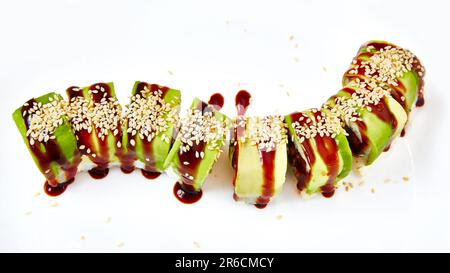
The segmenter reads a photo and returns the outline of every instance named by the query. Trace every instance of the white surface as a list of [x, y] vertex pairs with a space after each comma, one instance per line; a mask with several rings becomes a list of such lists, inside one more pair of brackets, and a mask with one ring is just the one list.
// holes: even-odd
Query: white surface
[[[448, 53], [449, 37], [446, 27], [450, 25], [447, 1], [379, 1], [370, 3], [342, 1], [220, 1], [129, 1], [125, 4], [112, 1], [0, 1], [0, 123], [2, 127], [0, 161], [0, 251], [341, 251], [450, 250], [449, 108]], [[63, 92], [70, 84], [83, 86], [100, 81], [114, 81], [120, 101], [124, 105], [134, 80], [150, 81], [181, 89], [184, 107], [195, 96], [206, 99], [215, 91], [225, 95], [225, 113], [234, 116], [233, 96], [240, 89], [248, 89], [253, 95], [252, 112], [260, 114], [283, 113], [318, 106], [340, 88], [340, 79], [360, 45], [369, 39], [384, 39], [410, 49], [421, 59], [427, 70], [424, 108], [417, 111], [405, 138], [401, 139], [367, 171], [364, 186], [356, 186], [360, 178], [353, 176], [345, 180], [355, 183], [355, 188], [347, 192], [340, 190], [332, 200], [317, 197], [307, 200], [299, 198], [290, 174], [282, 194], [263, 211], [232, 200], [231, 170], [224, 154], [205, 185], [203, 198], [195, 205], [182, 205], [172, 195], [173, 181], [164, 176], [154, 181], [147, 181], [137, 172], [127, 176], [115, 168], [105, 180], [95, 181], [86, 174], [79, 174], [74, 184], [59, 198], [51, 198], [42, 193], [43, 180], [27, 151], [11, 118], [12, 111], [29, 98], [50, 91]], [[410, 176], [410, 182], [401, 181], [402, 176]], [[392, 179], [392, 183], [384, 184], [386, 178]]]

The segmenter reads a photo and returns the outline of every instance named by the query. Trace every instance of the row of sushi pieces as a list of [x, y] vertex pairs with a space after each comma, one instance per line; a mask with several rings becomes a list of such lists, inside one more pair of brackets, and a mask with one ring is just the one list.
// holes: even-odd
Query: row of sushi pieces
[[289, 161], [293, 169], [299, 190], [307, 194], [320, 193], [327, 197], [333, 196], [338, 181], [348, 175], [352, 167], [370, 165], [403, 132], [412, 107], [423, 105], [423, 79], [425, 71], [419, 60], [409, 51], [383, 41], [371, 41], [362, 45], [343, 78], [343, 88], [320, 107], [284, 116], [279, 115], [258, 117], [245, 115], [251, 101], [251, 95], [246, 91], [237, 92], [235, 102], [238, 116], [232, 120], [220, 112], [224, 99], [216, 93], [207, 103], [195, 98], [186, 114], [180, 116], [181, 93], [177, 90], [143, 82], [135, 82], [129, 104], [123, 113], [116, 97], [112, 83], [99, 83], [83, 88], [73, 87], [67, 88], [68, 102], [54, 92], [28, 101], [14, 112], [13, 117], [34, 160], [46, 179], [46, 192], [52, 195], [60, 194], [73, 180], [78, 171], [88, 171], [95, 178], [106, 177], [110, 166], [119, 166], [126, 174], [138, 167], [146, 177], [156, 177], [159, 173], [168, 171], [178, 178], [173, 191], [178, 199], [189, 204], [201, 198], [203, 183], [229, 140], [229, 158], [234, 171], [233, 183], [235, 200], [242, 200], [263, 208], [282, 190]]

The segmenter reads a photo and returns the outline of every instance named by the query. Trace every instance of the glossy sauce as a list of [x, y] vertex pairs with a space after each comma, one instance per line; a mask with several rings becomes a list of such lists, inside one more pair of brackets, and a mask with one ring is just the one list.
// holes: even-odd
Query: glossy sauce
[[[297, 189], [301, 192], [306, 189], [307, 186], [311, 179], [312, 173], [311, 171], [316, 159], [314, 151], [310, 143], [310, 140], [305, 140], [301, 145], [302, 151], [306, 158], [301, 157], [300, 153], [296, 149], [295, 144], [290, 140], [288, 146], [288, 150], [290, 157], [291, 163], [294, 169], [294, 174], [297, 180]], [[293, 121], [298, 121], [303, 116], [301, 112], [297, 112], [290, 115]], [[304, 120], [300, 124], [304, 125]]]
[[[255, 207], [262, 209], [266, 207], [274, 193], [275, 173], [275, 166], [276, 150], [269, 151], [259, 150], [263, 173], [262, 194], [256, 198]], [[235, 97], [235, 104], [237, 112], [237, 121], [245, 119], [245, 114], [251, 102], [251, 97], [250, 93], [244, 90], [240, 90]], [[236, 144], [236, 146], [232, 145], [232, 164], [234, 171], [233, 185], [235, 185], [237, 176], [238, 168], [239, 149], [239, 145]], [[238, 124], [234, 130], [234, 141], [236, 141], [245, 135], [245, 125], [242, 126]], [[239, 197], [234, 193], [233, 198], [238, 201]]]
[[[357, 136], [349, 127], [345, 128], [348, 134], [349, 134], [348, 138], [351, 149], [354, 155], [360, 156], [364, 156], [368, 154], [370, 148], [370, 144], [369, 140], [367, 136], [367, 125], [362, 121], [358, 120], [354, 122], [358, 127], [361, 138], [358, 138]], [[387, 103], [388, 99], [385, 97], [380, 100], [378, 104], [370, 104], [371, 109], [371, 113], [376, 115], [379, 119], [391, 126], [391, 134], [389, 142], [385, 146], [382, 150], [388, 149], [391, 144], [393, 140], [394, 134], [397, 129], [398, 123], [394, 114], [390, 110]], [[356, 91], [351, 88], [347, 87], [341, 90], [351, 95]]]
[[177, 182], [176, 182], [173, 189], [173, 192], [176, 198], [181, 202], [185, 204], [191, 204], [195, 203], [201, 199], [202, 195], [202, 190], [195, 191], [192, 187], [188, 187], [190, 186], [183, 183]]
[[[365, 52], [361, 52], [362, 49], [369, 46], [372, 46], [378, 51], [388, 46], [397, 47], [393, 45], [388, 43], [368, 43], [370, 44], [363, 45], [358, 52], [358, 54], [355, 65], [359, 65], [360, 67], [358, 69], [357, 74], [350, 74], [349, 71], [353, 69], [353, 64], [345, 74], [344, 77], [344, 82], [347, 83], [354, 78], [360, 78], [362, 81], [365, 77], [365, 70], [360, 65], [362, 61], [361, 57], [369, 57], [373, 56], [373, 53]], [[415, 105], [419, 107], [424, 105], [424, 97], [423, 93], [424, 85], [424, 77], [425, 73], [422, 69], [422, 65], [420, 61], [416, 56], [413, 60], [412, 68], [417, 74], [419, 80], [417, 90], [417, 96]], [[399, 81], [397, 81], [398, 86], [390, 85], [392, 89], [391, 96], [404, 108], [408, 115], [409, 115], [410, 110], [406, 104], [406, 100], [402, 100], [402, 96], [405, 96], [408, 91], [404, 85]], [[403, 137], [406, 131], [402, 131], [402, 135]], [[376, 71], [373, 76], [377, 76]], [[423, 74], [419, 77], [419, 72]]]
[[224, 98], [220, 93], [216, 93], [212, 95], [209, 100], [208, 103], [216, 108], [216, 110], [220, 110], [223, 107], [224, 103]]
[[66, 182], [56, 185], [58, 186], [53, 186], [46, 181], [44, 184], [44, 191], [48, 196], [52, 196], [53, 197], [61, 195], [66, 190], [67, 186], [74, 182], [74, 177]]
[[143, 169], [142, 168], [141, 173], [145, 178], [146, 178], [151, 180], [154, 179], [158, 178], [161, 174], [162, 173], [158, 172], [147, 171]]
[[[145, 160], [143, 163], [145, 164], [144, 169], [140, 172], [145, 178], [150, 179], [154, 179], [158, 177], [161, 173], [157, 171], [156, 166], [156, 161], [154, 157], [153, 148], [153, 139], [149, 142], [147, 138], [141, 139], [139, 137], [139, 133], [134, 136], [130, 133], [128, 133], [128, 139], [133, 139], [137, 142], [139, 138], [142, 144], [143, 155], [142, 155]], [[151, 84], [144, 82], [139, 82], [136, 88], [136, 94], [142, 95], [142, 91], [144, 91], [146, 86], [152, 94], [156, 91], [161, 91], [163, 99], [169, 90], [169, 88], [165, 86], [161, 86], [156, 84]], [[130, 149], [135, 152], [135, 148], [130, 145], [128, 146], [133, 149]]]
[[[335, 191], [335, 186], [334, 186], [336, 179], [339, 174], [339, 153], [337, 143], [332, 137], [324, 136], [322, 137], [318, 135], [312, 139], [305, 139], [301, 144], [301, 148], [305, 158], [302, 157], [300, 153], [296, 149], [295, 144], [291, 141], [289, 144], [288, 151], [291, 163], [294, 169], [294, 174], [297, 180], [297, 187], [300, 192], [306, 189], [307, 185], [311, 182], [312, 176], [312, 169], [316, 160], [316, 156], [321, 156], [320, 157], [327, 167], [327, 172], [320, 175], [325, 175], [328, 177], [325, 185], [323, 185], [320, 189], [323, 196], [328, 198], [333, 196]], [[306, 125], [306, 118], [301, 121], [299, 119], [303, 116], [302, 112], [292, 113], [291, 116], [292, 120], [298, 122], [302, 125]], [[319, 110], [315, 113], [311, 113], [316, 119], [322, 114]], [[313, 140], [318, 153], [317, 155], [316, 155], [314, 149], [311, 144]]]
[[[71, 183], [76, 175], [78, 166], [81, 160], [79, 153], [74, 154], [73, 162], [70, 162], [64, 158], [59, 146], [55, 140], [50, 139], [45, 143], [41, 143], [37, 141], [32, 145], [29, 142], [29, 138], [27, 138], [29, 148], [32, 153], [36, 157], [39, 169], [46, 178], [44, 189], [48, 188], [49, 190], [47, 194], [54, 196], [61, 194], [65, 189], [63, 190], [59, 188], [66, 187]], [[21, 112], [26, 112], [26, 114], [23, 118], [27, 131], [29, 128], [29, 116], [28, 112], [33, 106], [35, 99], [30, 99], [27, 106], [22, 106]], [[52, 171], [46, 171], [51, 169], [51, 163], [56, 163], [66, 178], [66, 182], [57, 180]], [[58, 188], [53, 190], [52, 194], [50, 194], [50, 187]], [[45, 152], [40, 150], [42, 144], [45, 149]], [[55, 193], [59, 192], [59, 194]]]
[[[239, 145], [237, 145], [238, 139], [245, 135], [245, 126], [237, 125], [233, 130], [233, 140], [230, 146], [230, 152], [232, 155], [231, 162], [232, 160], [232, 166], [234, 171], [233, 176], [233, 185], [234, 187], [237, 177], [238, 170], [238, 166], [239, 150]], [[244, 90], [240, 90], [236, 95], [235, 100], [235, 104], [237, 111], [237, 120], [241, 119], [245, 119], [245, 114], [250, 103], [251, 97], [250, 93]], [[233, 197], [237, 202], [238, 196], [234, 193]]]
[[274, 193], [274, 187], [275, 175], [274, 173], [275, 167], [276, 149], [271, 151], [260, 151], [261, 160], [263, 173], [262, 195], [257, 198], [256, 201], [255, 207], [262, 208], [266, 207]]
[[[78, 142], [78, 146], [84, 145], [85, 149], [80, 149], [81, 154], [87, 157], [97, 166], [88, 171], [92, 178], [97, 179], [101, 179], [107, 176], [109, 172], [108, 166], [110, 161], [108, 142], [108, 135], [104, 135], [103, 139], [97, 137], [98, 132], [94, 125], [92, 127], [91, 134], [86, 130], [74, 131]], [[106, 99], [113, 97], [112, 91], [107, 83], [97, 83], [90, 86], [87, 90], [97, 90], [99, 93], [90, 93], [85, 96], [83, 89], [76, 87], [69, 87], [66, 91], [70, 100], [75, 97], [83, 97], [88, 100], [92, 100], [93, 103], [100, 103], [100, 102], [106, 92]], [[115, 135], [116, 141], [121, 139], [122, 134], [120, 129], [119, 133], [116, 137]], [[98, 149], [96, 149], [96, 145], [94, 145], [94, 140], [97, 144]], [[87, 153], [88, 148], [92, 153]], [[104, 93], [100, 89], [104, 88]], [[116, 127], [121, 128], [120, 124]], [[95, 157], [91, 155], [94, 153]], [[99, 89], [96, 89], [97, 85]]]
[[[203, 140], [198, 143], [194, 143], [192, 147], [188, 151], [181, 153], [178, 152], [178, 162], [179, 160], [178, 172], [182, 180], [176, 182], [174, 188], [174, 194], [177, 199], [183, 203], [189, 204], [197, 202], [201, 198], [202, 194], [201, 189], [195, 189], [194, 184], [199, 166], [202, 160], [201, 156], [195, 156], [200, 154], [205, 151], [206, 144]], [[200, 101], [196, 108], [204, 113], [214, 111], [215, 108], [216, 107]], [[184, 162], [188, 162], [187, 166]], [[194, 179], [190, 179], [191, 175]]]

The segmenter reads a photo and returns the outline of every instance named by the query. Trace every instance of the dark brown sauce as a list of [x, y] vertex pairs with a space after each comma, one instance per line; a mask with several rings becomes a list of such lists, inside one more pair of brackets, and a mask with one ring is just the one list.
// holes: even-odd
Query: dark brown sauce
[[220, 93], [216, 93], [212, 95], [209, 100], [208, 103], [209, 104], [213, 106], [214, 106], [217, 111], [221, 109], [223, 107], [224, 103], [224, 98]]
[[[360, 48], [356, 60], [357, 61], [355, 65], [359, 65], [358, 69], [357, 74], [352, 74], [348, 72], [353, 69], [352, 67], [345, 73], [344, 78], [344, 83], [348, 83], [351, 79], [358, 78], [362, 80], [365, 78], [365, 71], [363, 67], [361, 67], [361, 57], [371, 57], [373, 53], [366, 52], [362, 52], [362, 49], [367, 47], [372, 46], [378, 51], [385, 48], [387, 46], [398, 47], [392, 44], [383, 42], [373, 42], [362, 45]], [[415, 103], [416, 107], [420, 107], [424, 105], [424, 97], [423, 93], [424, 85], [424, 79], [425, 73], [422, 69], [422, 65], [420, 61], [417, 57], [414, 57], [412, 68], [418, 75], [419, 79], [417, 90], [417, 98]], [[397, 81], [398, 86], [390, 85], [392, 89], [392, 95], [395, 100], [400, 103], [407, 113], [408, 115], [410, 111], [406, 103], [406, 100], [402, 100], [402, 97], [406, 95], [407, 90], [405, 86], [399, 81]], [[419, 73], [423, 74], [420, 77]], [[374, 75], [377, 76], [376, 72]]]
[[270, 202], [270, 198], [273, 196], [274, 192], [275, 174], [274, 175], [275, 167], [276, 149], [271, 151], [260, 151], [261, 160], [263, 173], [262, 195], [257, 198], [255, 206], [258, 208], [263, 208]]
[[201, 199], [202, 195], [202, 190], [195, 191], [195, 189], [191, 186], [184, 184], [185, 183], [176, 182], [173, 189], [173, 192], [176, 198], [181, 202], [185, 204], [191, 204], [195, 203]]
[[329, 198], [333, 196], [335, 191], [335, 185], [336, 179], [339, 173], [339, 160], [338, 147], [334, 139], [330, 137], [326, 136], [323, 137], [317, 136], [313, 139], [315, 140], [317, 149], [320, 156], [324, 162], [327, 167], [327, 173], [328, 179], [325, 185], [321, 186], [321, 192], [323, 196]]
[[235, 98], [235, 105], [237, 109], [238, 116], [242, 116], [246, 114], [247, 109], [251, 102], [251, 94], [245, 90], [242, 90], [238, 92]]
[[[160, 174], [156, 168], [156, 161], [154, 157], [153, 148], [153, 140], [150, 141], [146, 138], [143, 139], [140, 139], [142, 144], [142, 149], [144, 161], [144, 167], [141, 171], [143, 176], [149, 179], [155, 179]], [[151, 84], [144, 82], [139, 82], [136, 87], [135, 94], [143, 95], [143, 92], [146, 88], [152, 93], [156, 91], [161, 91], [162, 95], [160, 96], [164, 97], [169, 90], [169, 88], [165, 86], [161, 86], [156, 84]], [[128, 145], [129, 153], [121, 158], [121, 165], [130, 169], [131, 167], [137, 159], [136, 150], [134, 146]], [[132, 139], [137, 142], [140, 135], [137, 134], [133, 136], [131, 132], [127, 134], [130, 141]], [[158, 173], [158, 175], [155, 174]]]
[[92, 178], [96, 179], [100, 179], [104, 178], [108, 175], [109, 171], [109, 168], [105, 168], [95, 167], [88, 171], [88, 172]]
[[[185, 203], [192, 203], [197, 201], [202, 197], [201, 189], [196, 190], [193, 185], [200, 164], [202, 160], [201, 154], [205, 152], [206, 144], [203, 140], [198, 143], [193, 143], [193, 145], [189, 150], [182, 153], [178, 153], [178, 159], [180, 163], [178, 167], [178, 171], [181, 181], [176, 182], [174, 189], [174, 193], [179, 192], [180, 194], [175, 194], [176, 198]], [[203, 113], [214, 111], [214, 106], [208, 104], [203, 102], [201, 102], [195, 107]], [[189, 199], [184, 201], [180, 200], [184, 198]], [[179, 191], [175, 191], [175, 188], [179, 189]], [[181, 186], [177, 186], [177, 184], [181, 184]], [[194, 179], [188, 178], [193, 177]]]
[[[230, 152], [232, 155], [232, 166], [234, 171], [233, 174], [233, 186], [234, 186], [237, 178], [238, 168], [237, 160], [239, 156], [239, 145], [237, 145], [238, 138], [245, 134], [245, 127], [237, 125], [233, 130], [233, 135], [232, 142], [230, 145]], [[235, 100], [235, 104], [237, 111], [237, 120], [244, 119], [245, 114], [250, 103], [251, 97], [250, 93], [244, 90], [240, 90], [236, 95]], [[234, 192], [234, 199], [237, 201], [239, 198]]]
[[[59, 166], [64, 173], [64, 175], [68, 181], [72, 181], [76, 174], [78, 166], [81, 160], [80, 154], [78, 153], [74, 154], [73, 162], [70, 162], [65, 158], [56, 141], [51, 139], [45, 143], [41, 143], [37, 141], [32, 145], [29, 143], [29, 139], [27, 139], [31, 151], [37, 160], [38, 166], [41, 172], [46, 178], [46, 185], [57, 187], [61, 184], [67, 183], [68, 182], [58, 181], [57, 179], [51, 171], [47, 171], [51, 169], [51, 163], [54, 162], [59, 165]], [[26, 112], [26, 114], [23, 118], [27, 131], [29, 128], [29, 121], [28, 123], [29, 116], [28, 111], [33, 107], [33, 103], [37, 101], [34, 99], [30, 99], [27, 106], [22, 106], [21, 112]], [[40, 145], [44, 145], [45, 152], [40, 151]]]
[[68, 185], [69, 185], [74, 182], [74, 178], [71, 179], [66, 182], [62, 183], [61, 183], [56, 186], [51, 185], [47, 180], [44, 184], [44, 192], [49, 196], [55, 197], [60, 195], [65, 192], [66, 189]]
[[[91, 133], [86, 130], [74, 131], [77, 138], [78, 146], [84, 145], [85, 149], [80, 149], [80, 153], [88, 157], [97, 166], [87, 172], [95, 179], [100, 179], [106, 177], [109, 172], [108, 166], [111, 159], [110, 158], [108, 143], [108, 135], [104, 135], [103, 139], [97, 137], [98, 131], [93, 125]], [[100, 103], [106, 92], [106, 99], [113, 97], [113, 93], [109, 85], [105, 83], [97, 83], [90, 86], [88, 89], [93, 91], [97, 89], [98, 93], [90, 93], [86, 99], [91, 99], [93, 103]], [[84, 97], [83, 92], [80, 88], [73, 86], [66, 90], [69, 100], [75, 97]], [[115, 137], [115, 142], [121, 140], [122, 134], [120, 129], [119, 132]], [[93, 142], [97, 138], [98, 150], [95, 147]], [[116, 127], [121, 128], [120, 123]], [[104, 92], [100, 91], [103, 87]], [[115, 153], [119, 155], [120, 151]], [[88, 153], [88, 148], [91, 152]]]
[[[395, 115], [391, 111], [388, 106], [387, 98], [383, 97], [377, 104], [370, 104], [371, 111], [370, 112], [374, 114], [381, 120], [391, 126], [391, 135], [389, 141], [383, 149], [384, 149], [392, 143], [394, 135], [398, 125]], [[355, 122], [358, 126], [361, 137], [359, 140], [353, 132], [348, 132], [352, 130], [351, 129], [346, 131], [349, 133], [348, 139], [349, 139], [351, 149], [353, 153], [357, 155], [362, 155], [366, 154], [369, 147], [369, 141], [367, 135], [367, 130], [366, 125], [364, 122], [357, 120]], [[347, 87], [341, 90], [351, 95], [356, 91], [351, 88]]]
[[122, 172], [122, 173], [127, 174], [128, 174], [132, 173], [135, 169], [135, 167], [133, 166], [123, 165], [122, 164], [120, 168]]
[[[315, 156], [314, 151], [311, 145], [309, 140], [305, 140], [301, 145], [302, 151], [306, 158], [302, 158], [300, 154], [297, 150], [294, 143], [291, 141], [289, 141], [288, 146], [288, 151], [291, 164], [294, 170], [294, 174], [296, 178], [297, 182], [297, 190], [301, 191], [305, 190], [307, 186], [311, 179], [312, 174], [311, 169], [315, 162]], [[302, 116], [302, 112], [298, 112], [291, 114], [292, 121], [299, 121], [300, 117]], [[303, 125], [304, 121], [299, 122]]]
[[147, 171], [143, 169], [142, 168], [141, 172], [144, 177], [148, 179], [154, 179], [158, 178], [161, 174], [160, 172]]

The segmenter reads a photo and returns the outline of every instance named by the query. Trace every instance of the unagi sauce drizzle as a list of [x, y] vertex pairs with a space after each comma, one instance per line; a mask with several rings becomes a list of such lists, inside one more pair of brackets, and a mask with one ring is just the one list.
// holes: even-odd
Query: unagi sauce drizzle
[[[262, 166], [263, 174], [262, 194], [256, 198], [255, 207], [261, 209], [266, 207], [274, 193], [275, 172], [275, 166], [276, 150], [269, 151], [259, 150], [260, 158]], [[237, 112], [237, 119], [245, 119], [245, 114], [251, 102], [251, 94], [245, 90], [241, 90], [236, 94], [235, 101], [235, 105]], [[233, 185], [235, 185], [238, 171], [238, 167], [237, 160], [239, 156], [239, 145], [236, 144], [233, 149], [232, 164], [234, 171]], [[239, 139], [244, 136], [245, 132], [245, 125], [240, 127], [239, 123], [234, 130], [234, 138], [236, 142]], [[234, 193], [233, 197], [236, 201], [240, 198]]]
[[[180, 175], [181, 179], [175, 183], [173, 190], [175, 197], [181, 202], [185, 204], [191, 204], [199, 201], [202, 196], [202, 189], [195, 189], [193, 185], [194, 181], [189, 176], [195, 177], [202, 159], [199, 155], [200, 154], [205, 151], [206, 145], [205, 141], [202, 141], [194, 144], [189, 150], [182, 153], [178, 153], [178, 160], [180, 164], [178, 167], [178, 172]], [[221, 109], [223, 105], [223, 96], [217, 92], [211, 96], [208, 103], [201, 102], [197, 105], [197, 109], [203, 113]]]
[[[50, 139], [45, 143], [41, 143], [37, 141], [32, 145], [28, 142], [31, 151], [36, 158], [37, 159], [39, 168], [46, 178], [47, 179], [44, 185], [44, 191], [51, 196], [56, 196], [62, 194], [67, 186], [72, 183], [77, 172], [77, 168], [80, 162], [81, 158], [78, 153], [74, 155], [73, 162], [69, 162], [62, 156], [62, 152], [57, 144], [56, 140]], [[52, 172], [50, 171], [52, 162], [57, 163], [63, 172], [67, 180], [66, 182], [59, 182]], [[30, 99], [26, 105], [22, 106], [21, 112], [27, 112], [23, 118], [27, 131], [29, 128], [29, 124], [28, 120], [29, 116], [28, 112], [36, 101], [35, 99]], [[40, 145], [44, 145], [45, 148], [45, 152], [41, 152]]]
[[[345, 73], [344, 78], [344, 82], [347, 83], [352, 79], [356, 77], [363, 80], [365, 77], [365, 71], [361, 63], [361, 57], [371, 57], [374, 53], [366, 52], [362, 52], [361, 50], [369, 46], [373, 46], [375, 50], [379, 51], [387, 46], [395, 47], [393, 45], [388, 43], [380, 42], [374, 42], [363, 45], [358, 52], [358, 56], [355, 65], [359, 66], [357, 73], [353, 74], [348, 72], [354, 68], [351, 68]], [[420, 107], [424, 105], [424, 81], [425, 71], [422, 71], [423, 67], [419, 59], [415, 56], [414, 56], [412, 65], [412, 69], [417, 73], [419, 80], [417, 90], [417, 97], [415, 103], [416, 107]], [[402, 98], [407, 91], [406, 87], [399, 81], [397, 81], [397, 86], [391, 85], [392, 90], [391, 95], [405, 110], [409, 114], [410, 108], [409, 110], [405, 100]], [[406, 134], [405, 129], [403, 129], [401, 133], [402, 138]], [[378, 75], [375, 72], [374, 76]]]

